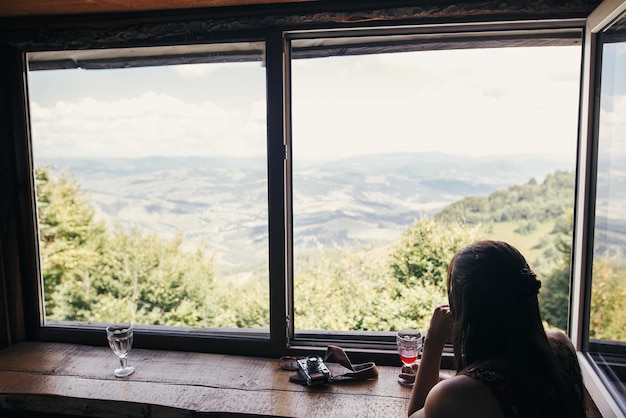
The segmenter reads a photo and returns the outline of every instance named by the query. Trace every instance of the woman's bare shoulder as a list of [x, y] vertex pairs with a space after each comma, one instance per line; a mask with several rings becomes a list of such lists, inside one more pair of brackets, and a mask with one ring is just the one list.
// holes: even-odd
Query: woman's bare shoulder
[[503, 418], [501, 409], [497, 401], [493, 396], [488, 388], [476, 380], [467, 376], [459, 375], [442, 381], [435, 385], [428, 395], [423, 409], [413, 416], [417, 418], [445, 418], [458, 417], [462, 416], [468, 418], [480, 417], [483, 418]]

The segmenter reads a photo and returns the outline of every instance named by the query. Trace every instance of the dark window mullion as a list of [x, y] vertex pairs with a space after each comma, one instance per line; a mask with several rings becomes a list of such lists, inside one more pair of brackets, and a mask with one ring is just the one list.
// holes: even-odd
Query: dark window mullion
[[268, 34], [266, 47], [267, 106], [268, 176], [269, 250], [270, 320], [270, 337], [272, 349], [283, 352], [287, 346], [286, 325], [287, 318], [286, 281], [286, 210], [285, 175], [284, 104], [285, 100], [283, 72], [284, 64], [283, 46], [284, 42], [281, 31], [275, 31]]

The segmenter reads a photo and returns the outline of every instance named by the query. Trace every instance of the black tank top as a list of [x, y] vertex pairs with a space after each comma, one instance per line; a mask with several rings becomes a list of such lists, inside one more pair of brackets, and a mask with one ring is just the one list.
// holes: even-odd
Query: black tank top
[[[505, 375], [489, 369], [481, 368], [471, 368], [458, 373], [472, 378], [489, 388], [492, 394], [500, 406], [504, 416], [507, 418], [520, 418], [520, 411], [518, 403], [514, 394], [514, 387], [513, 383], [509, 377]], [[581, 371], [576, 356], [566, 345], [559, 341], [550, 339], [550, 342], [561, 370], [565, 373], [567, 378], [572, 384], [576, 399], [580, 405], [581, 412], [581, 416], [585, 416], [585, 407], [584, 388]], [[554, 399], [556, 404], [556, 392], [547, 387], [546, 399]]]

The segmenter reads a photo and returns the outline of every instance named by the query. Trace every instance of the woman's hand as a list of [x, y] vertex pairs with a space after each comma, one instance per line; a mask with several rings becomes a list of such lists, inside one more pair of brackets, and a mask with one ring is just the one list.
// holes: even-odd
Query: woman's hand
[[448, 304], [436, 307], [431, 318], [429, 329], [427, 333], [425, 344], [428, 343], [443, 347], [452, 336], [454, 320]]
[[442, 352], [446, 343], [452, 335], [453, 326], [454, 322], [452, 314], [448, 305], [441, 305], [434, 310], [424, 344], [422, 357], [416, 373], [414, 386], [409, 404], [408, 413], [410, 415], [423, 408], [429, 392], [441, 379], [440, 368]]
[[[414, 382], [419, 366], [419, 361], [409, 366], [403, 365], [399, 376], [408, 382]], [[441, 381], [451, 377], [453, 377], [443, 372], [439, 372], [439, 381]]]
[[402, 378], [405, 382], [410, 383], [408, 382], [413, 383], [415, 379], [417, 370], [419, 366], [418, 367], [418, 363], [413, 363], [411, 366], [403, 365], [400, 373], [398, 377]]

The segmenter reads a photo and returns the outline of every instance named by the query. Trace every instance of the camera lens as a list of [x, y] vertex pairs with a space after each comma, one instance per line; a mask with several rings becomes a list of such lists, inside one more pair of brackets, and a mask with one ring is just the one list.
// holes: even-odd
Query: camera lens
[[312, 356], [307, 358], [307, 365], [310, 367], [317, 367], [319, 363], [319, 357]]

